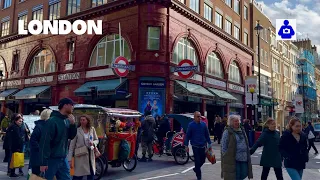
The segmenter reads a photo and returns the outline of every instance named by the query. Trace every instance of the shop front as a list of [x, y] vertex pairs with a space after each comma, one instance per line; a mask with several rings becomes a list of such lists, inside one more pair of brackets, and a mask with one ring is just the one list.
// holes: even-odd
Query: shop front
[[139, 81], [139, 97], [138, 102], [139, 106], [138, 107], [140, 112], [144, 114], [148, 111], [151, 111], [153, 117], [165, 115], [165, 109], [166, 103], [165, 105], [166, 98], [165, 100], [166, 95], [166, 91], [165, 86], [166, 88], [166, 83], [164, 78], [156, 77], [141, 77]]
[[14, 99], [13, 95], [17, 92], [18, 92], [21, 85], [21, 80], [10, 80], [2, 82], [4, 89], [0, 94], [1, 108], [1, 112], [10, 115], [13, 113], [18, 113], [19, 111], [19, 101]]
[[178, 80], [174, 80], [175, 85], [174, 86], [174, 105], [173, 112], [176, 113], [192, 113], [196, 111], [200, 111], [200, 112], [204, 110], [202, 106], [203, 102], [202, 100], [207, 100], [211, 101], [215, 100], [215, 96], [208, 90], [202, 86], [197, 84], [182, 81]]
[[84, 103], [86, 104], [90, 104], [99, 105], [104, 107], [117, 108], [128, 108], [128, 80], [125, 78], [119, 79], [121, 78], [116, 78], [118, 79], [101, 80], [95, 81], [89, 81], [80, 86], [79, 88], [74, 91], [74, 95], [85, 98], [84, 99]]
[[261, 100], [261, 104], [262, 108], [261, 111], [262, 121], [265, 122], [268, 118], [272, 117], [272, 108], [273, 104], [272, 103], [272, 99], [266, 98], [267, 97], [262, 97]]
[[[244, 92], [244, 87], [237, 85], [229, 83], [228, 88], [230, 92], [229, 92], [232, 96], [236, 98], [236, 101], [231, 103], [229, 103], [229, 115], [240, 115], [242, 121], [245, 117], [245, 106], [244, 97], [245, 99]], [[231, 92], [232, 90], [232, 94]]]

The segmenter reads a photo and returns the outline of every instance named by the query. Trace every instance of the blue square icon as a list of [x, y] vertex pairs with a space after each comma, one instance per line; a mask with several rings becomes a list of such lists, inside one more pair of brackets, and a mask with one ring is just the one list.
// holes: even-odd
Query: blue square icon
[[277, 37], [276, 35], [276, 40], [296, 40], [296, 19], [276, 19], [276, 31]]

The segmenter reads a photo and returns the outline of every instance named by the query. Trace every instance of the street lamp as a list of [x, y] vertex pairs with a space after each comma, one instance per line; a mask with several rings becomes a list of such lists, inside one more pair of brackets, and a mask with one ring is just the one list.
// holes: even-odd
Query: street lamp
[[304, 67], [303, 69], [304, 63], [302, 62], [300, 62], [299, 65], [301, 67], [301, 71], [302, 75], [301, 73], [302, 87], [302, 94], [303, 98], [302, 96], [303, 99], [302, 99], [304, 111], [303, 116], [304, 114], [304, 122], [306, 125], [306, 113], [305, 98], [305, 91], [304, 76]]
[[259, 108], [261, 108], [261, 82], [260, 67], [261, 62], [260, 59], [260, 33], [262, 29], [263, 31], [263, 27], [260, 24], [258, 19], [256, 27], [253, 29], [257, 31], [258, 39], [258, 75], [259, 91], [259, 100], [258, 105], [259, 103]]

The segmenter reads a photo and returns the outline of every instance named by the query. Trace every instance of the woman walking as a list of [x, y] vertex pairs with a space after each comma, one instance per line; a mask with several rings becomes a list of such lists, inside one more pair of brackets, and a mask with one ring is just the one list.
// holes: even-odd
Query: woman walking
[[257, 141], [253, 146], [250, 151], [251, 155], [255, 152], [258, 147], [263, 146], [262, 156], [261, 157], [260, 164], [263, 168], [261, 178], [261, 180], [267, 180], [269, 172], [271, 167], [274, 169], [277, 179], [278, 180], [283, 180], [282, 167], [282, 160], [281, 155], [279, 149], [280, 135], [278, 131], [276, 131], [276, 125], [275, 120], [269, 118], [266, 122], [266, 127], [263, 131], [263, 132]]
[[318, 151], [314, 143], [315, 139], [314, 133], [315, 135], [314, 127], [313, 127], [311, 122], [308, 122], [308, 125], [306, 129], [306, 134], [308, 137], [308, 144], [309, 144], [308, 148], [308, 152], [310, 151], [311, 147], [314, 149], [315, 153], [316, 156], [318, 153]]
[[40, 120], [33, 122], [35, 123], [35, 127], [31, 135], [30, 142], [30, 149], [31, 153], [29, 163], [29, 168], [31, 168], [32, 172], [32, 174], [39, 175], [40, 175], [40, 161], [39, 163], [40, 154], [39, 156], [40, 149], [39, 145], [41, 136], [42, 134], [43, 128], [46, 122], [50, 117], [52, 110], [48, 109], [46, 109], [42, 111], [40, 116]]
[[[10, 169], [10, 165], [13, 153], [18, 152], [22, 153], [23, 151], [23, 136], [20, 135], [22, 134], [21, 132], [22, 120], [23, 122], [22, 117], [18, 116], [13, 120], [13, 124], [9, 127], [7, 131], [8, 135], [8, 141], [10, 152], [9, 154], [8, 167], [9, 172], [10, 170], [9, 177], [18, 177], [19, 175], [15, 174], [15, 168]], [[21, 167], [19, 170], [20, 175], [22, 173], [23, 174]]]
[[288, 173], [292, 180], [300, 180], [302, 179], [303, 171], [306, 167], [306, 163], [309, 159], [308, 155], [308, 151], [307, 138], [302, 131], [302, 128], [300, 120], [296, 117], [295, 117], [290, 120], [290, 121], [287, 127], [287, 129], [283, 134], [280, 140], [280, 146], [279, 146], [281, 154], [284, 159], [284, 165]]
[[95, 129], [91, 125], [91, 119], [86, 115], [84, 115], [80, 117], [80, 122], [77, 130], [77, 134], [75, 138], [71, 141], [69, 150], [68, 159], [70, 165], [71, 165], [72, 157], [74, 157], [74, 175], [73, 179], [76, 180], [80, 180], [85, 176], [87, 176], [87, 180], [93, 180], [96, 168], [95, 161], [94, 147], [97, 146], [98, 142], [99, 142]]
[[246, 178], [252, 179], [253, 177], [251, 160], [250, 155], [249, 146], [245, 131], [240, 127], [240, 116], [234, 115], [230, 115], [228, 121], [228, 127], [224, 131], [222, 136], [221, 145], [221, 152], [222, 154], [221, 159], [222, 173], [221, 175], [224, 180], [242, 180]]

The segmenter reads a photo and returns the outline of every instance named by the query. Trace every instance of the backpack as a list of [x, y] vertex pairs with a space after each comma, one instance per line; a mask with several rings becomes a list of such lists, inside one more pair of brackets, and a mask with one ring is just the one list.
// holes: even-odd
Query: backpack
[[130, 147], [128, 141], [124, 140], [121, 140], [119, 149], [118, 160], [120, 161], [124, 161], [128, 159], [130, 152]]

